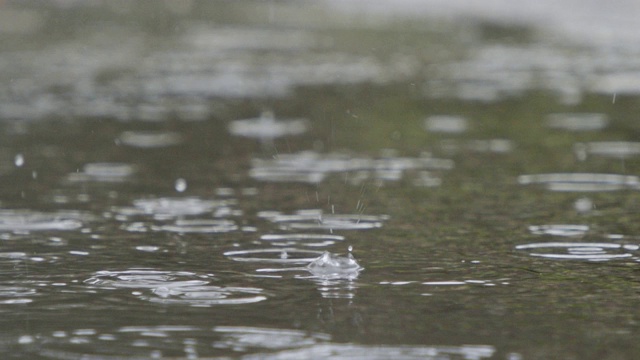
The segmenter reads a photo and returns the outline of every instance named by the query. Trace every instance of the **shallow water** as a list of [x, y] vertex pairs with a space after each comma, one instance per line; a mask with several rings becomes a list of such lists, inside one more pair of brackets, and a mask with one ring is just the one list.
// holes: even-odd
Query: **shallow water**
[[635, 25], [634, 4], [620, 0], [606, 13], [594, 2], [582, 2], [577, 16], [573, 0], [529, 8], [529, 17], [506, 1], [490, 1], [482, 8], [432, 0], [421, 3], [405, 0], [382, 12], [380, 3], [354, 0], [297, 5], [287, 2], [99, 2], [3, 3], [0, 8], [0, 80], [0, 353], [3, 358], [63, 359], [234, 358], [259, 359], [632, 359], [640, 351], [638, 306], [640, 249], [637, 100], [640, 91], [637, 31], [620, 31]]

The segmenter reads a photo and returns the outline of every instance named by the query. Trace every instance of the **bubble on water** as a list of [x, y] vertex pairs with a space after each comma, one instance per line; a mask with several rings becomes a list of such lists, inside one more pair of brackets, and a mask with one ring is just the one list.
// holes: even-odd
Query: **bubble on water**
[[547, 243], [537, 243], [525, 244], [516, 246], [516, 250], [525, 250], [531, 256], [554, 259], [593, 261], [607, 261], [619, 259], [631, 258], [635, 255], [631, 252], [637, 251], [640, 247], [637, 245], [629, 245], [610, 243], [565, 242], [551, 242]]
[[21, 167], [25, 164], [25, 160], [23, 155], [21, 154], [16, 154], [14, 158], [14, 163], [16, 167]]
[[[275, 249], [259, 249], [226, 251], [224, 255], [235, 261], [248, 262], [278, 263], [285, 264], [307, 264], [316, 259], [323, 252], [314, 250], [308, 250], [293, 248], [279, 248]], [[283, 253], [287, 253], [285, 257], [282, 256]]]
[[544, 235], [559, 236], [570, 237], [583, 236], [589, 232], [590, 228], [588, 225], [557, 224], [551, 225], [535, 225], [529, 226], [529, 230], [532, 234], [539, 235]]
[[261, 236], [260, 239], [264, 241], [268, 241], [272, 246], [297, 246], [320, 247], [332, 245], [337, 241], [343, 241], [345, 237], [337, 235], [317, 234], [267, 234]]
[[124, 131], [118, 138], [119, 142], [124, 145], [141, 148], [159, 148], [172, 146], [180, 144], [183, 140], [182, 136], [179, 133], [162, 131]]
[[6, 210], [0, 210], [0, 231], [10, 231], [18, 233], [37, 231], [62, 230], [75, 230], [81, 228], [84, 222], [93, 220], [93, 217], [85, 213], [70, 211], [64, 211], [48, 213], [25, 210]]
[[518, 176], [518, 183], [522, 185], [539, 184], [545, 185], [548, 190], [554, 191], [577, 192], [588, 192], [611, 191], [627, 189], [640, 189], [640, 180], [639, 176], [629, 175], [590, 173], [550, 173], [546, 174], [522, 175]]
[[609, 121], [607, 115], [600, 113], [556, 113], [547, 115], [547, 125], [551, 128], [573, 131], [595, 131], [603, 129], [608, 125]]
[[182, 192], [186, 191], [187, 187], [187, 182], [185, 179], [181, 178], [180, 178], [176, 180], [174, 186], [176, 191], [178, 192]]

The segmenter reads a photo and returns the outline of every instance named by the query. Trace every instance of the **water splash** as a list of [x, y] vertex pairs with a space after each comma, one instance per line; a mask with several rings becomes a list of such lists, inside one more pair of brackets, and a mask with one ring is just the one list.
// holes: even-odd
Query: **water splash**
[[325, 279], [355, 279], [364, 268], [360, 266], [351, 253], [350, 253], [345, 257], [336, 255], [325, 251], [322, 255], [311, 262], [306, 268], [312, 274], [317, 277]]

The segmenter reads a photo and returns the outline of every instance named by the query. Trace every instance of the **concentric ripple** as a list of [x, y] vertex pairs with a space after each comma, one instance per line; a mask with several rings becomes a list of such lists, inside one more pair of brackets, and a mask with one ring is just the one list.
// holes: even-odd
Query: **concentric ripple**
[[209, 285], [212, 278], [212, 275], [201, 275], [189, 272], [173, 272], [148, 269], [132, 269], [123, 271], [99, 271], [92, 277], [84, 281], [85, 284], [105, 289], [139, 289], [133, 293], [140, 299], [154, 303], [203, 307], [218, 305], [247, 304], [262, 301], [267, 299], [262, 289], [250, 287], [224, 287]]
[[297, 246], [320, 247], [326, 246], [334, 244], [338, 241], [344, 241], [344, 236], [337, 235], [317, 234], [265, 234], [260, 237], [260, 240], [267, 241], [274, 246]]
[[158, 198], [138, 199], [133, 202], [133, 207], [126, 207], [116, 208], [115, 211], [119, 216], [126, 217], [140, 215], [145, 215], [150, 216], [157, 220], [165, 220], [172, 219], [183, 216], [189, 216], [205, 214], [209, 213], [213, 215], [217, 212], [221, 212], [225, 214], [232, 212], [229, 206], [234, 203], [233, 199], [219, 200], [206, 200], [195, 197], [185, 197], [183, 198]]
[[59, 230], [73, 230], [81, 228], [84, 222], [92, 220], [91, 216], [83, 213], [70, 211], [66, 212], [56, 212], [48, 213], [25, 210], [0, 210], [0, 231], [27, 232], [36, 231]]
[[388, 220], [390, 216], [384, 215], [343, 214], [324, 214], [318, 211], [302, 211], [291, 215], [287, 215], [276, 212], [262, 213], [259, 215], [278, 225], [283, 230], [361, 230], [379, 228], [383, 226], [384, 221]]
[[518, 183], [523, 185], [536, 184], [544, 184], [548, 190], [555, 191], [589, 192], [606, 191], [611, 191], [627, 189], [632, 189], [636, 190], [640, 188], [640, 180], [639, 176], [629, 175], [590, 173], [551, 173], [545, 174], [522, 175], [518, 177]]
[[234, 261], [251, 262], [277, 263], [284, 264], [307, 264], [313, 261], [324, 252], [320, 251], [299, 249], [295, 248], [280, 248], [276, 249], [263, 249], [241, 250], [228, 251], [223, 254]]
[[539, 235], [547, 235], [556, 236], [571, 237], [582, 236], [586, 234], [590, 229], [588, 225], [559, 224], [555, 224], [551, 225], [535, 225], [529, 226], [529, 230], [532, 234]]
[[640, 249], [639, 245], [626, 244], [604, 243], [570, 242], [549, 242], [547, 243], [537, 243], [525, 244], [516, 246], [516, 250], [523, 250], [528, 252], [530, 256], [552, 259], [580, 260], [589, 261], [607, 261], [634, 257], [634, 252]]

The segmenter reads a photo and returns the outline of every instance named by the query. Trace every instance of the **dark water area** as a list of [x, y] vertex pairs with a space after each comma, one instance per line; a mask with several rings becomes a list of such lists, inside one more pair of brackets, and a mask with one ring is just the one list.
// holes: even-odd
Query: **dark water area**
[[554, 24], [573, 2], [565, 1], [545, 12], [534, 6], [526, 19], [509, 3], [490, 1], [491, 11], [431, 1], [428, 9], [405, 0], [392, 10], [376, 2], [71, 1], [37, 2], [5, 1], [0, 8], [0, 227], [0, 357], [12, 359], [634, 359], [639, 352], [640, 234], [639, 124], [640, 60], [633, 32], [619, 29], [635, 8], [624, 1], [600, 22], [586, 22], [600, 10], [589, 1], [579, 15]]

